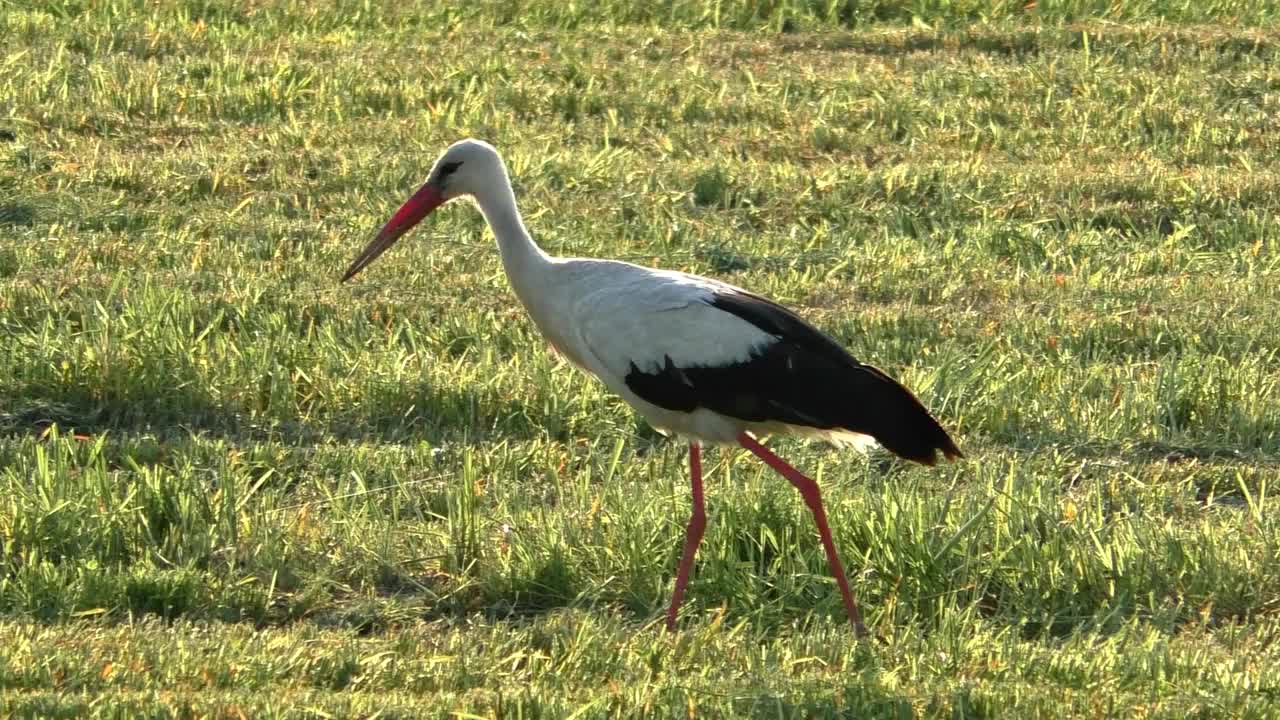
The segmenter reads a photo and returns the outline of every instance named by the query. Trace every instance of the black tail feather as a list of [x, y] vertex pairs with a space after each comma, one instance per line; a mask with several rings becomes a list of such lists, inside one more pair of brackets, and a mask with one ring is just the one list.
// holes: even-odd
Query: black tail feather
[[852, 387], [847, 389], [851, 402], [840, 425], [875, 438], [886, 449], [902, 458], [931, 466], [936, 464], [938, 451], [948, 460], [962, 459], [963, 454], [940, 424], [908, 389], [878, 369], [867, 365], [859, 365], [858, 369], [850, 375]]

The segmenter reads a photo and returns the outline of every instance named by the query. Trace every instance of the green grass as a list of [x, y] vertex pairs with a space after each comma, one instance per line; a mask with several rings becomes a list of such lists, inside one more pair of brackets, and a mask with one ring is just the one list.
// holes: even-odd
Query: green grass
[[[1280, 48], [1272, 2], [778, 2], [550, 3], [521, 4], [100, 2], [0, 4], [0, 716], [418, 716], [1101, 717], [1269, 717], [1280, 713], [1280, 200]], [[599, 386], [550, 357], [510, 292], [481, 218], [467, 207], [444, 210], [349, 286], [335, 278], [449, 142], [473, 134], [504, 150], [532, 232], [553, 253], [613, 257], [718, 276], [782, 300], [916, 390], [952, 429], [969, 459], [934, 470], [783, 439], [773, 446], [822, 482], [836, 539], [879, 644], [855, 643], [806, 510], [792, 489], [743, 452], [708, 451], [709, 525], [677, 637], [659, 631], [689, 508], [684, 448], [655, 434]]]

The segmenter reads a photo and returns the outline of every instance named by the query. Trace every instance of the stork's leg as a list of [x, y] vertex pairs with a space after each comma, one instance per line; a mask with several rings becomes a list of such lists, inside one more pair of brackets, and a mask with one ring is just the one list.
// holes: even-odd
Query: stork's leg
[[792, 483], [799, 491], [812, 513], [820, 535], [821, 541], [826, 552], [831, 572], [839, 586], [847, 613], [858, 637], [866, 637], [868, 633], [840, 562], [828, 524], [818, 485], [814, 481], [798, 471], [746, 433], [738, 435], [739, 443]]
[[679, 564], [673, 593], [667, 619], [667, 629], [674, 632], [678, 612], [696, 552], [704, 533], [706, 522], [704, 503], [699, 444], [691, 441], [689, 455], [693, 510], [686, 531], [686, 538], [681, 560]]

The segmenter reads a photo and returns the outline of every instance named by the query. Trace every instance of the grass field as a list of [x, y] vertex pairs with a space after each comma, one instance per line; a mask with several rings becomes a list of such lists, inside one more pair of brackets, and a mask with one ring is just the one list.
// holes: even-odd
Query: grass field
[[[0, 2], [0, 716], [101, 717], [1010, 717], [1276, 717], [1280, 712], [1280, 48], [1272, 2], [824, 2], [506, 3]], [[933, 470], [784, 439], [773, 444], [823, 484], [834, 533], [879, 643], [855, 642], [803, 503], [791, 488], [742, 451], [708, 451], [709, 525], [677, 637], [659, 631], [689, 508], [684, 448], [657, 435], [598, 385], [552, 358], [510, 293], [482, 219], [465, 206], [442, 211], [355, 282], [339, 287], [337, 275], [455, 138], [486, 137], [504, 150], [532, 233], [551, 253], [621, 258], [716, 276], [780, 299], [912, 387], [952, 430], [969, 459]]]

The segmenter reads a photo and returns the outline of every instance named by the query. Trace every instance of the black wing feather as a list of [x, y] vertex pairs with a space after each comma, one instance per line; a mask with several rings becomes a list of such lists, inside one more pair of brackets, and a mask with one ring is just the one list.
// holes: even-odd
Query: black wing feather
[[661, 369], [646, 374], [633, 364], [625, 380], [629, 388], [644, 400], [670, 410], [689, 412], [701, 407], [749, 422], [779, 422], [822, 429], [844, 429], [868, 435], [895, 454], [925, 464], [934, 464], [937, 450], [949, 459], [963, 456], [950, 437], [910, 391], [875, 367], [860, 363], [839, 344], [786, 308], [751, 293], [726, 291], [712, 295], [710, 305], [743, 319], [778, 339], [744, 362], [714, 367], [676, 367], [668, 355]]

